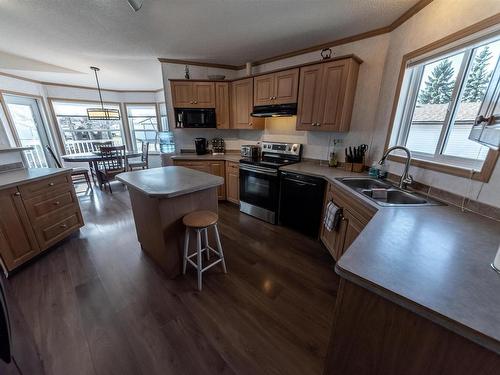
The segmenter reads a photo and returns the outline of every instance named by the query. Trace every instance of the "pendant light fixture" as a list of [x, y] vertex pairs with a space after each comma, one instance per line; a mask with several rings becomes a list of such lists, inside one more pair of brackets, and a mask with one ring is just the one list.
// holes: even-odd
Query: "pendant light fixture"
[[91, 66], [90, 69], [94, 71], [98, 90], [101, 107], [99, 108], [88, 108], [87, 110], [88, 120], [120, 120], [120, 115], [119, 110], [115, 109], [104, 108], [101, 91], [97, 73], [100, 69], [96, 67]]

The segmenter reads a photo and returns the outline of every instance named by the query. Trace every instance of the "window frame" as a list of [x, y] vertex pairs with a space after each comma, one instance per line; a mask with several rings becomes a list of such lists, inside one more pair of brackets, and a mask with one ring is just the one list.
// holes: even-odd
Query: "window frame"
[[[136, 131], [132, 127], [129, 120], [129, 107], [150, 106], [155, 108], [155, 112], [157, 123], [157, 131], [161, 131], [161, 119], [158, 102], [124, 102], [123, 104], [125, 109], [126, 119], [128, 131], [129, 131], [130, 141], [132, 149], [137, 151], [137, 145], [134, 134], [132, 134]], [[150, 153], [155, 152], [150, 150]]]
[[[410, 83], [404, 76], [410, 64], [414, 65], [414, 61], [422, 64], [428, 60], [465, 49], [471, 46], [500, 35], [500, 29], [492, 20], [487, 19], [483, 21], [441, 39], [404, 55], [401, 62], [391, 114], [389, 127], [384, 150], [388, 149], [390, 145], [399, 142], [401, 138], [401, 129], [405, 126], [399, 127], [396, 137], [393, 132], [396, 122], [402, 121], [405, 114], [400, 105], [400, 100], [404, 100], [403, 104], [405, 109], [408, 95], [402, 98], [403, 86], [407, 88]], [[424, 154], [416, 152], [411, 152], [414, 156], [411, 164], [417, 167], [484, 182], [488, 182], [496, 165], [500, 151], [490, 149], [479, 170], [475, 170], [472, 166], [468, 167], [453, 165], [453, 161], [456, 157], [449, 155], [443, 158], [426, 158]], [[436, 150], [444, 146], [448, 129], [447, 125], [443, 127]], [[390, 155], [387, 159], [400, 163], [404, 163], [406, 159], [397, 155]], [[457, 94], [462, 85], [456, 85], [454, 89], [454, 96], [453, 100], [457, 100]], [[455, 113], [456, 106], [449, 106], [453, 110], [448, 112], [445, 121]], [[496, 26], [494, 31], [483, 32], [493, 26]], [[464, 55], [462, 66], [467, 60]], [[485, 34], [481, 36], [476, 36], [481, 32]], [[465, 74], [466, 70], [458, 73]], [[469, 64], [465, 67], [469, 70]], [[410, 126], [406, 126], [409, 132]], [[471, 40], [463, 41], [468, 38]]]
[[[61, 149], [64, 154], [66, 151], [66, 147], [65, 138], [62, 130], [59, 124], [58, 120], [58, 116], [55, 110], [54, 102], [60, 102], [82, 104], [89, 104], [93, 105], [98, 104], [100, 105], [100, 101], [95, 100], [81, 99], [73, 99], [53, 97], [47, 97], [50, 107], [50, 109], [55, 129], [59, 138]], [[118, 107], [120, 114], [120, 120], [115, 120], [120, 122], [120, 129], [122, 141], [123, 145], [125, 145], [127, 149], [130, 149], [129, 144], [129, 140], [127, 134], [126, 126], [124, 121], [123, 110], [120, 102], [108, 101], [104, 101], [103, 104], [105, 105], [109, 105]]]

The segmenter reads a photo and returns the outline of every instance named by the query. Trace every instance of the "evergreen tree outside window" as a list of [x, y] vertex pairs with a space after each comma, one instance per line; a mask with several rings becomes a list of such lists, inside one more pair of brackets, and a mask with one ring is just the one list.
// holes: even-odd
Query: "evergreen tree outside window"
[[480, 170], [488, 152], [487, 148], [468, 139], [471, 128], [480, 110], [496, 103], [500, 99], [485, 95], [490, 86], [493, 87], [492, 78], [500, 67], [500, 38], [493, 39], [463, 48], [457, 51], [426, 59], [426, 62], [409, 67], [405, 72], [405, 84], [400, 96], [396, 121], [391, 139], [391, 145], [398, 144], [406, 145], [414, 154], [416, 158], [462, 167], [469, 169]]

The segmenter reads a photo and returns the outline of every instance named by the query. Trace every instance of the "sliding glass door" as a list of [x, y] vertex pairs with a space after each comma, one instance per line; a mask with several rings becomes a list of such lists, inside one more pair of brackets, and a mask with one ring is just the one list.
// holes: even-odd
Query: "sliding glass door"
[[47, 133], [43, 122], [39, 105], [36, 99], [29, 97], [25, 97], [14, 95], [4, 95], [4, 99], [8, 109], [10, 116], [12, 120], [15, 132], [21, 146], [28, 146], [34, 148], [24, 152], [29, 168], [40, 168], [49, 166], [48, 157], [44, 146], [49, 144]]

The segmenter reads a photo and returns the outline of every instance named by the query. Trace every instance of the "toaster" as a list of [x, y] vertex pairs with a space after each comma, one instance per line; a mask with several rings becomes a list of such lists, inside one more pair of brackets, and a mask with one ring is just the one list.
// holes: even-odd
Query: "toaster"
[[259, 147], [255, 145], [242, 145], [240, 150], [241, 152], [241, 156], [246, 158], [257, 159], [259, 156]]

